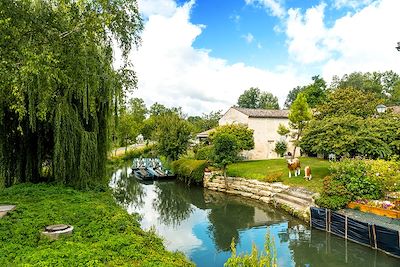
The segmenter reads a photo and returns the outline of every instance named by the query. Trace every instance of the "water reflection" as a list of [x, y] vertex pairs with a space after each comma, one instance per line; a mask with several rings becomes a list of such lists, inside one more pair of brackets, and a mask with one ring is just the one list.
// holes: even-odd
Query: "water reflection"
[[189, 217], [194, 210], [190, 203], [190, 193], [187, 187], [180, 186], [176, 186], [174, 182], [160, 182], [155, 184], [156, 186], [155, 191], [158, 197], [153, 200], [153, 207], [159, 214], [159, 222], [168, 225], [179, 226], [181, 222]]
[[130, 213], [136, 213], [140, 215], [142, 229], [148, 229], [154, 226], [159, 235], [163, 237], [167, 249], [173, 251], [178, 250], [183, 252], [198, 266], [222, 266], [230, 256], [230, 244], [233, 236], [236, 240], [238, 253], [250, 251], [253, 242], [262, 251], [265, 235], [268, 229], [274, 241], [278, 256], [278, 266], [373, 266], [400, 266], [399, 260], [368, 248], [318, 230], [310, 230], [307, 225], [285, 213], [270, 206], [254, 201], [208, 190], [198, 187], [189, 188], [179, 183], [171, 182], [156, 182], [148, 184], [140, 184], [134, 177], [130, 176], [130, 168], [125, 168], [114, 172], [110, 184], [117, 201], [123, 205]]
[[138, 208], [143, 207], [144, 203], [144, 199], [146, 195], [144, 188], [142, 184], [138, 183], [136, 179], [132, 179], [131, 175], [132, 171], [129, 167], [125, 167], [120, 169], [113, 173], [110, 183], [110, 187], [113, 189], [113, 194], [117, 202], [124, 206], [125, 208], [129, 206], [133, 205]]

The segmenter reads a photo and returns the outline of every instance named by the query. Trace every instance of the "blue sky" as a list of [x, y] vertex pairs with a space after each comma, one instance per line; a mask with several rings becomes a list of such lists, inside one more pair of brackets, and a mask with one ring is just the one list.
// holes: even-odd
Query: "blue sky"
[[238, 96], [245, 90], [252, 86], [277, 95], [282, 105], [289, 90], [298, 85], [309, 84], [313, 75], [321, 75], [329, 82], [333, 75], [341, 75], [355, 71], [378, 71], [393, 70], [400, 73], [400, 54], [393, 48], [400, 37], [394, 33], [398, 32], [400, 0], [333, 0], [329, 1], [313, 0], [304, 1], [292, 0], [138, 0], [139, 9], [145, 20], [142, 46], [131, 55], [139, 81], [139, 89], [131, 96], [143, 98], [148, 105], [158, 102], [168, 106], [181, 106], [185, 112], [191, 115], [205, 113], [215, 110], [225, 110], [236, 103]]

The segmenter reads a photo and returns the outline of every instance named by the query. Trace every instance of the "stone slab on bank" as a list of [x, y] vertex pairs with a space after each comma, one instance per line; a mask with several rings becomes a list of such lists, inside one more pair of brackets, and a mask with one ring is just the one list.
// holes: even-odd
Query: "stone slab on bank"
[[225, 178], [219, 174], [214, 172], [205, 172], [203, 180], [203, 184], [205, 188], [215, 191], [224, 192], [229, 194], [242, 196], [244, 197], [258, 200], [262, 202], [279, 206], [290, 213], [306, 221], [309, 221], [310, 211], [310, 207], [314, 206], [315, 204], [314, 200], [317, 195], [313, 192], [301, 188], [291, 187], [279, 182], [271, 183], [237, 177], [227, 177], [226, 181]]
[[14, 205], [1, 205], [0, 203], [0, 218], [2, 218], [4, 216], [10, 211], [14, 210], [17, 207]]

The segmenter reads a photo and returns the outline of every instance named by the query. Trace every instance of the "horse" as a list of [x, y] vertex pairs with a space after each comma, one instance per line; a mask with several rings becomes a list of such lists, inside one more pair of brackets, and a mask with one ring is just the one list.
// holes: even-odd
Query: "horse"
[[304, 175], [305, 180], [311, 180], [312, 178], [311, 170], [310, 166], [306, 166], [304, 170], [305, 174], [305, 177]]
[[289, 172], [289, 178], [291, 178], [291, 171], [294, 171], [294, 175], [297, 177], [301, 172], [300, 160], [297, 158], [293, 159], [289, 159], [287, 160]]

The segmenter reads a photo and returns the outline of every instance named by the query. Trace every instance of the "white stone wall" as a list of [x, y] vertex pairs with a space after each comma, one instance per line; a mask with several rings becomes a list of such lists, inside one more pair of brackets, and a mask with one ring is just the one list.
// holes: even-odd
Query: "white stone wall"
[[203, 181], [204, 187], [214, 191], [225, 192], [230, 194], [239, 195], [250, 198], [262, 201], [266, 203], [271, 203], [273, 196], [278, 193], [284, 190], [289, 188], [289, 186], [284, 185], [281, 183], [270, 183], [236, 177], [227, 177], [227, 183], [226, 185], [224, 177], [215, 174], [211, 172], [206, 172], [204, 175], [204, 179]]
[[267, 203], [277, 205], [296, 216], [306, 221], [309, 221], [310, 211], [310, 207], [315, 205], [314, 198], [319, 196], [315, 194], [300, 192], [298, 188], [292, 188], [279, 182], [273, 183], [261, 182], [261, 181], [235, 177], [227, 177], [226, 182], [224, 177], [216, 173], [210, 172], [205, 172], [204, 174], [203, 183], [204, 187], [210, 190], [228, 193], [228, 194], [237, 195]]
[[[277, 140], [278, 142], [282, 138], [277, 132], [280, 123], [288, 127], [289, 127], [289, 122], [288, 118], [259, 118], [249, 117], [241, 112], [231, 107], [223, 116], [219, 121], [219, 125], [222, 125], [238, 123], [244, 124], [254, 131], [254, 139], [255, 145], [253, 150], [248, 151], [244, 151], [242, 154], [245, 158], [250, 160], [267, 159], [271, 159], [280, 157], [274, 151]], [[288, 151], [292, 153], [294, 148], [292, 142], [290, 141], [290, 137], [284, 138], [288, 145]], [[296, 156], [300, 156], [300, 148], [297, 148]]]
[[249, 119], [249, 117], [241, 112], [233, 108], [230, 108], [222, 117], [219, 121], [219, 125], [233, 124], [237, 123], [244, 124], [248, 125]]

